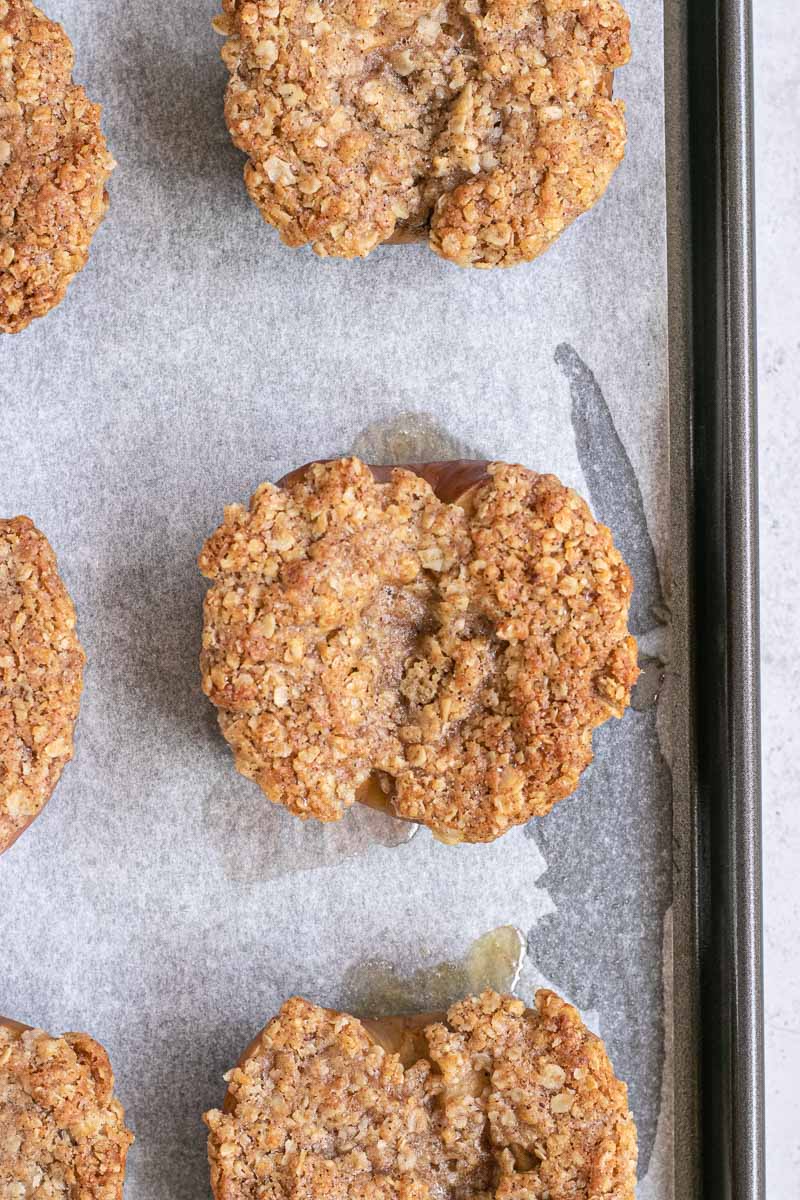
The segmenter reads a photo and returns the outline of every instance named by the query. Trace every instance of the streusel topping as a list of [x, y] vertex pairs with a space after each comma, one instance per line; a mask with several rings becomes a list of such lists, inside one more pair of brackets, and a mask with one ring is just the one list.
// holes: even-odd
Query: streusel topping
[[27, 0], [0, 0], [0, 332], [16, 333], [61, 302], [72, 279], [86, 264], [90, 242], [108, 207], [105, 185], [114, 165], [100, 129], [100, 107], [89, 102], [83, 89], [72, 82], [73, 50], [65, 31]]
[[78, 713], [85, 657], [77, 637], [75, 609], [58, 574], [56, 559], [47, 540], [26, 516], [0, 521], [0, 853], [9, 846], [45, 805], [73, 751], [73, 730]]
[[0, 1025], [0, 1200], [118, 1200], [122, 1198], [126, 1155], [133, 1138], [125, 1127], [123, 1109], [113, 1095], [113, 1075], [106, 1051], [87, 1034], [69, 1033], [56, 1039], [37, 1029], [19, 1034]]
[[200, 555], [200, 568], [213, 584], [206, 597], [202, 658], [203, 689], [216, 706], [239, 771], [256, 781], [269, 798], [303, 817], [338, 820], [375, 773], [395, 814], [427, 825], [446, 840], [489, 841], [572, 793], [591, 758], [591, 730], [611, 716], [622, 716], [637, 676], [636, 645], [626, 626], [632, 579], [606, 528], [594, 521], [585, 501], [554, 478], [516, 466], [490, 464], [487, 478], [470, 493], [469, 506], [444, 502], [413, 471], [396, 469], [388, 483], [378, 483], [365, 464], [353, 459], [314, 465], [282, 488], [264, 483], [246, 508], [233, 504]]
[[289, 246], [309, 244], [321, 256], [361, 257], [388, 239], [427, 238], [433, 251], [463, 266], [508, 266], [534, 258], [603, 194], [625, 151], [624, 105], [610, 99], [612, 72], [630, 58], [629, 20], [618, 0], [225, 0], [215, 28], [230, 36], [222, 55], [231, 73], [226, 103], [226, 118], [235, 143], [250, 157], [244, 173], [251, 198]]
[[273, 1200], [564, 1200], [634, 1200], [637, 1133], [628, 1109], [626, 1086], [616, 1079], [602, 1042], [585, 1028], [576, 1010], [549, 991], [539, 991], [532, 1011], [517, 999], [488, 992], [452, 1006], [445, 1020], [427, 1025], [422, 1039], [424, 1056], [409, 1066], [377, 1044], [358, 1019], [291, 999], [263, 1033], [255, 1051], [230, 1074], [226, 1110], [207, 1113], [212, 1184], [216, 1200], [241, 1200], [268, 1196]]

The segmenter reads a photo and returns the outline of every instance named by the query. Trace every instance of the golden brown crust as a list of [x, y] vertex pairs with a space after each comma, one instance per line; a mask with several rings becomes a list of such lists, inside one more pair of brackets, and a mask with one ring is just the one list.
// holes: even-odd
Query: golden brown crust
[[220, 711], [219, 721], [242, 773], [256, 780], [269, 798], [303, 817], [338, 820], [377, 771], [398, 816], [425, 824], [446, 840], [489, 841], [570, 795], [591, 758], [591, 731], [611, 715], [622, 716], [637, 675], [635, 643], [626, 628], [632, 581], [607, 529], [594, 521], [584, 501], [554, 478], [518, 467], [492, 463], [485, 481], [469, 492], [469, 509], [440, 501], [428, 483], [409, 470], [394, 469], [384, 484], [357, 458], [313, 465], [282, 488], [264, 483], [253, 496], [249, 510], [233, 504], [200, 556], [201, 571], [214, 582], [206, 597], [202, 665], [204, 690]]
[[54, 790], [65, 764], [72, 758], [74, 726], [78, 715], [85, 657], [77, 636], [74, 606], [58, 574], [56, 558], [46, 538], [26, 516], [0, 521], [0, 854], [10, 846], [41, 811]]
[[212, 1185], [216, 1200], [248, 1200], [261, 1195], [276, 1200], [567, 1200], [634, 1200], [637, 1139], [623, 1083], [616, 1079], [601, 1041], [586, 1029], [576, 1011], [553, 993], [540, 990], [530, 1011], [517, 999], [488, 992], [453, 1005], [443, 1020], [427, 1025], [418, 1042], [424, 1056], [405, 1065], [397, 1054], [386, 1052], [358, 1019], [291, 999], [255, 1042], [250, 1055], [230, 1073], [226, 1110], [206, 1113]]
[[86, 264], [90, 242], [109, 205], [105, 185], [114, 166], [100, 127], [100, 107], [89, 102], [83, 89], [72, 82], [73, 50], [65, 31], [27, 0], [0, 0], [0, 332], [16, 333], [61, 302], [72, 279]]
[[427, 239], [434, 252], [462, 266], [508, 266], [534, 258], [601, 196], [625, 151], [624, 105], [610, 99], [612, 72], [630, 58], [629, 19], [617, 0], [316, 0], [223, 0], [223, 13], [214, 26], [229, 37], [222, 55], [231, 73], [225, 114], [236, 145], [249, 156], [244, 179], [263, 215], [292, 247], [309, 243], [320, 256], [361, 257], [383, 242]]
[[68, 1033], [59, 1038], [0, 1017], [0, 1196], [13, 1200], [36, 1196], [37, 1200], [122, 1200], [126, 1155], [133, 1138], [125, 1127], [123, 1108], [113, 1096], [113, 1075], [106, 1051], [86, 1033]]

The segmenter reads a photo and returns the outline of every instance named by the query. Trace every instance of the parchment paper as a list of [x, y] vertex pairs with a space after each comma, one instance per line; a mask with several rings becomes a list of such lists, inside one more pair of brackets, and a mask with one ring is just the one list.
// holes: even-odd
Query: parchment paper
[[48, 12], [66, 25], [77, 47], [77, 76], [105, 106], [105, 129], [117, 160], [110, 212], [85, 271], [60, 309], [19, 337], [0, 341], [0, 513], [29, 513], [51, 538], [76, 604], [89, 662], [75, 758], [45, 814], [0, 862], [0, 1012], [52, 1030], [86, 1029], [107, 1045], [136, 1142], [129, 1159], [128, 1200], [186, 1200], [209, 1195], [201, 1112], [223, 1100], [222, 1072], [291, 993], [359, 1011], [379, 1007], [389, 979], [410, 1008], [422, 1003], [435, 964], [461, 960], [477, 937], [502, 924], [520, 928], [528, 948], [517, 989], [526, 999], [543, 979], [577, 1003], [601, 1032], [629, 1089], [641, 1136], [640, 1197], [672, 1197], [671, 822], [669, 751], [657, 729], [658, 665], [649, 664], [634, 710], [596, 735], [597, 758], [575, 798], [491, 846], [447, 848], [397, 822], [361, 810], [336, 827], [301, 826], [237, 775], [199, 684], [198, 657], [203, 587], [194, 559], [227, 504], [305, 460], [353, 451], [376, 461], [469, 455], [523, 462], [578, 487], [612, 528], [638, 579], [633, 621], [646, 660], [666, 654], [665, 608], [669, 599], [669, 494], [662, 14], [654, 0], [630, 0], [636, 58], [616, 79], [629, 108], [630, 151], [605, 200], [537, 263], [505, 272], [459, 272], [421, 247], [384, 248], [362, 263], [327, 262], [282, 247], [247, 199], [221, 113], [225, 74], [210, 25], [215, 0], [48, 1]]

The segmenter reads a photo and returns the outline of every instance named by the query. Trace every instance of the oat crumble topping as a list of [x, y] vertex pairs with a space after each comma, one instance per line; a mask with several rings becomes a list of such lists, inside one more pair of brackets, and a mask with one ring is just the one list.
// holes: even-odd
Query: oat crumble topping
[[39, 1030], [8, 1029], [0, 1021], [0, 1200], [122, 1200], [126, 1154], [133, 1138], [124, 1125], [123, 1108], [113, 1096], [113, 1075], [106, 1051], [87, 1034], [69, 1033], [56, 1039]]
[[73, 733], [79, 707], [85, 658], [78, 639], [74, 606], [58, 574], [56, 559], [48, 541], [26, 516], [0, 521], [0, 854], [24, 831], [47, 802], [66, 764], [73, 756]]
[[72, 279], [86, 264], [90, 242], [109, 205], [105, 187], [114, 165], [100, 129], [100, 107], [89, 102], [83, 89], [72, 82], [73, 50], [65, 31], [27, 0], [0, 0], [0, 332], [16, 333], [61, 302]]
[[249, 156], [244, 175], [251, 198], [289, 246], [310, 245], [319, 256], [361, 257], [388, 240], [426, 239], [437, 255], [463, 266], [508, 266], [537, 257], [573, 220], [599, 200], [623, 157], [626, 137], [623, 103], [611, 99], [612, 72], [630, 59], [629, 20], [618, 0], [226, 0], [214, 27], [228, 38], [222, 54], [231, 76], [224, 110], [234, 143]]
[[241, 773], [255, 780], [270, 799], [302, 817], [337, 821], [376, 778], [396, 815], [427, 825], [445, 840], [488, 841], [550, 808], [573, 791], [592, 756], [591, 731], [611, 716], [622, 716], [638, 673], [635, 642], [626, 629], [632, 579], [606, 528], [594, 520], [584, 500], [554, 478], [519, 467], [493, 463], [465, 506], [441, 500], [428, 483], [410, 470], [396, 469], [383, 484], [356, 458], [313, 465], [281, 487], [263, 483], [247, 508], [232, 504], [200, 555], [200, 569], [213, 583], [206, 597], [201, 665], [204, 690], [219, 710], [219, 723]]
[[628, 1108], [626, 1086], [616, 1079], [602, 1042], [585, 1028], [576, 1010], [550, 991], [539, 991], [532, 1011], [517, 999], [488, 992], [452, 1006], [444, 1020], [425, 1027], [422, 1059], [406, 1065], [374, 1041], [358, 1019], [291, 999], [264, 1031], [254, 1051], [231, 1073], [225, 1110], [206, 1113], [212, 1185], [216, 1200], [531, 1200], [634, 1200], [637, 1134]]

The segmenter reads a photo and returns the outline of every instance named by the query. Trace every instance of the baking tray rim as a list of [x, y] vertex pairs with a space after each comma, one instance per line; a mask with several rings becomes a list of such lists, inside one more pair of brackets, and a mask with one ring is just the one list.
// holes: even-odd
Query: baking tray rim
[[[765, 1200], [761, 840], [758, 521], [752, 50], [752, 0], [684, 0], [672, 31], [685, 39], [685, 106], [666, 131], [681, 212], [672, 212], [670, 259], [671, 320], [682, 326], [684, 363], [670, 360], [686, 393], [684, 448], [689, 493], [683, 508], [688, 536], [688, 637], [692, 679], [691, 854], [689, 920], [696, 981], [685, 1007], [693, 1019], [695, 1151], [695, 1186], [690, 1190], [676, 1169], [676, 1196], [696, 1194], [707, 1200]], [[681, 1139], [676, 1128], [676, 1168], [681, 1157]]]

